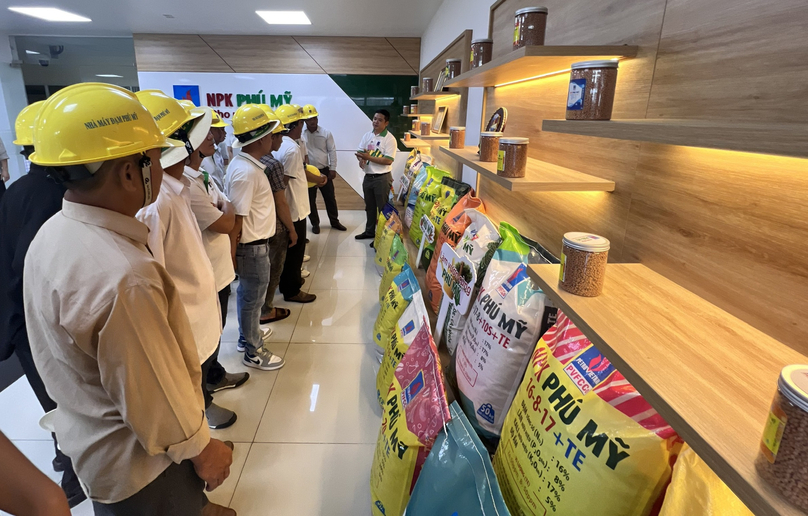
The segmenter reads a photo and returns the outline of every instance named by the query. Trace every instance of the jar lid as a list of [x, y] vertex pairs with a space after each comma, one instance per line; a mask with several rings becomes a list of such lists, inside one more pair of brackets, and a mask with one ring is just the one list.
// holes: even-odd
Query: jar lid
[[454, 127], [450, 127], [450, 131], [458, 131], [463, 130], [464, 132], [466, 128], [463, 126], [452, 126]]
[[483, 43], [493, 43], [493, 40], [490, 38], [483, 38], [479, 39], [476, 39], [471, 42], [472, 44]]
[[527, 144], [529, 143], [529, 139], [527, 138], [504, 138], [500, 139], [500, 144]]
[[610, 241], [603, 237], [597, 235], [581, 232], [569, 232], [564, 234], [563, 243], [568, 246], [578, 250], [590, 252], [602, 252], [610, 250]]
[[578, 62], [572, 64], [571, 69], [598, 68], [618, 68], [618, 60], [598, 60]]
[[783, 395], [790, 401], [804, 411], [808, 412], [808, 365], [797, 364], [787, 366], [782, 369], [778, 382], [778, 388]]
[[446, 63], [461, 62], [461, 59], [451, 58], [453, 59], [448, 59], [447, 58]]
[[515, 14], [517, 15], [529, 13], [542, 13], [547, 14], [548, 12], [548, 8], [546, 7], [528, 7], [517, 10]]
[[502, 137], [504, 133], [500, 132], [481, 132], [481, 137]]

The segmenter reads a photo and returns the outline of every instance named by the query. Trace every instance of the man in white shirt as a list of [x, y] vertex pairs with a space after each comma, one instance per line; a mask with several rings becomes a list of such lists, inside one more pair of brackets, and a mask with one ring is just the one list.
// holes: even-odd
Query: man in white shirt
[[236, 213], [236, 223], [232, 235], [241, 235], [235, 245], [234, 258], [239, 279], [237, 300], [240, 338], [237, 349], [244, 352], [243, 363], [247, 366], [267, 371], [276, 370], [284, 366], [284, 360], [263, 347], [260, 323], [261, 311], [269, 282], [270, 266], [268, 240], [276, 233], [276, 210], [272, 191], [259, 158], [271, 152], [272, 146], [272, 132], [280, 123], [276, 120], [271, 120], [258, 104], [249, 104], [240, 107], [234, 115], [232, 121], [234, 133], [241, 147], [240, 152], [231, 161], [226, 174], [227, 191]]
[[208, 155], [204, 158], [201, 167], [208, 172], [210, 176], [220, 191], [224, 191], [226, 169], [230, 161], [230, 157], [225, 140], [227, 137], [226, 129], [227, 125], [221, 118], [216, 111], [213, 111], [213, 117], [211, 127], [211, 132], [215, 146], [215, 151], [212, 155]]
[[[152, 515], [197, 516], [203, 513], [235, 516], [234, 510], [208, 505], [203, 489], [213, 490], [228, 477], [233, 452], [222, 442], [211, 438], [204, 417], [198, 349], [178, 288], [163, 266], [149, 254], [147, 227], [135, 219], [137, 210], [152, 203], [163, 180], [159, 149], [183, 144], [165, 139], [147, 110], [131, 92], [115, 86], [89, 83], [66, 87], [49, 98], [42, 107], [42, 121], [33, 132], [37, 150], [30, 158], [67, 186], [63, 209], [41, 227], [25, 257], [24, 284], [26, 324], [36, 365], [47, 388], [58, 406], [51, 418], [61, 446], [74, 461], [76, 471], [93, 503], [94, 514], [108, 516]], [[109, 159], [124, 148], [125, 156]], [[115, 123], [95, 124], [106, 119]]]
[[318, 235], [320, 231], [320, 220], [316, 204], [317, 190], [321, 191], [330, 223], [332, 228], [341, 231], [347, 231], [346, 227], [339, 222], [337, 205], [333, 181], [336, 177], [337, 155], [335, 143], [331, 132], [319, 125], [318, 113], [314, 105], [307, 105], [303, 107], [306, 127], [303, 132], [302, 139], [306, 142], [309, 164], [315, 166], [326, 179], [326, 184], [320, 187], [316, 186], [309, 188], [310, 214], [309, 218], [312, 225], [312, 232]]
[[154, 117], [163, 133], [185, 142], [185, 148], [172, 148], [165, 150], [161, 156], [161, 164], [165, 173], [157, 201], [138, 212], [137, 218], [149, 227], [149, 246], [156, 260], [163, 264], [176, 284], [193, 330], [198, 349], [203, 379], [202, 387], [206, 400], [206, 415], [211, 429], [223, 429], [235, 424], [236, 414], [215, 404], [206, 394], [207, 374], [213, 363], [217, 361], [217, 351], [222, 330], [215, 278], [211, 263], [205, 251], [201, 233], [191, 207], [190, 180], [184, 176], [185, 161], [202, 143], [209, 132], [211, 117], [210, 111], [203, 108], [196, 108], [190, 113], [176, 100], [157, 90], [144, 90], [135, 94]]
[[358, 239], [372, 239], [375, 235], [375, 229], [378, 213], [387, 202], [392, 183], [392, 164], [396, 156], [397, 146], [396, 138], [387, 129], [389, 123], [390, 115], [387, 110], [382, 109], [375, 112], [372, 122], [374, 129], [364, 135], [359, 145], [360, 149], [356, 154], [360, 166], [364, 171], [363, 189], [367, 219], [365, 231], [354, 238]]
[[326, 178], [316, 176], [305, 170], [300, 146], [294, 141], [300, 138], [304, 125], [300, 118], [300, 111], [292, 105], [283, 105], [276, 110], [276, 114], [284, 126], [283, 139], [280, 149], [272, 153], [274, 158], [282, 164], [287, 182], [286, 194], [292, 217], [293, 224], [298, 237], [298, 242], [287, 250], [285, 262], [279, 285], [279, 289], [286, 301], [304, 303], [314, 302], [316, 296], [301, 290], [302, 283], [301, 270], [305, 254], [306, 226], [306, 218], [310, 212], [308, 193], [308, 181], [323, 185]]

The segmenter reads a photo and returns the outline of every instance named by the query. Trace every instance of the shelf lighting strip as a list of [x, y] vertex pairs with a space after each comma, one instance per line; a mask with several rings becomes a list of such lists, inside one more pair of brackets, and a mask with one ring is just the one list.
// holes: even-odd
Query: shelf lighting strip
[[[539, 75], [517, 80], [499, 84], [495, 84], [494, 87], [497, 88], [512, 85], [543, 78], [557, 75], [570, 72], [572, 68], [566, 68], [568, 69], [559, 70]], [[616, 57], [612, 59], [614, 60], [621, 61], [627, 58], [623, 57]]]

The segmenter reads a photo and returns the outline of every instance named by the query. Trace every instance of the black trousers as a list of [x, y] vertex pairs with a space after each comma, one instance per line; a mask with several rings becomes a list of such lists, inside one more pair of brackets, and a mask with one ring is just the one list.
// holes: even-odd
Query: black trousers
[[279, 284], [279, 289], [284, 298], [294, 297], [300, 292], [302, 280], [301, 275], [301, 270], [305, 253], [307, 228], [307, 224], [305, 218], [301, 220], [293, 223], [298, 238], [297, 242], [294, 246], [287, 249], [284, 265]]
[[313, 227], [317, 227], [321, 224], [316, 204], [317, 191], [319, 190], [323, 197], [330, 223], [333, 226], [339, 223], [337, 202], [335, 196], [335, 188], [332, 180], [328, 175], [329, 168], [320, 169], [321, 174], [325, 175], [328, 179], [326, 185], [319, 187], [313, 187], [308, 189], [311, 212], [309, 218]]
[[205, 482], [197, 476], [190, 460], [186, 460], [178, 464], [173, 463], [153, 481], [134, 495], [117, 503], [105, 504], [93, 501], [94, 516], [201, 516], [202, 511], [209, 501], [204, 493]]
[[[218, 360], [220, 350], [221, 340], [213, 354], [201, 365], [202, 373], [202, 390], [206, 409], [210, 407], [213, 399], [211, 394], [206, 387], [209, 383], [211, 385], [216, 385], [224, 378], [226, 371]], [[231, 289], [229, 284], [218, 293], [221, 311], [221, 316], [222, 328], [225, 328], [228, 306]]]
[[365, 233], [370, 234], [375, 234], [375, 228], [377, 221], [378, 214], [388, 201], [390, 189], [392, 185], [392, 174], [388, 172], [384, 174], [366, 174], [363, 183], [363, 189], [367, 219]]

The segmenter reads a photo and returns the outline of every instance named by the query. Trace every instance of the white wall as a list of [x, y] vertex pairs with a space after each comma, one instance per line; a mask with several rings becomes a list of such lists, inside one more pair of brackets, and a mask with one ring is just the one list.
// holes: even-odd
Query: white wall
[[[473, 39], [488, 38], [488, 31], [490, 7], [494, 0], [444, 0], [422, 37], [421, 44], [421, 62], [424, 66], [444, 50], [459, 34], [468, 29], [473, 30]], [[483, 88], [469, 88], [468, 108], [466, 126], [466, 145], [475, 146], [479, 144], [479, 135], [482, 124]], [[463, 180], [473, 186], [477, 185], [477, 173], [464, 166]]]
[[8, 34], [0, 33], [0, 135], [9, 156], [9, 169], [12, 182], [25, 172], [24, 160], [19, 154], [20, 148], [11, 144], [15, 137], [13, 129], [17, 114], [27, 105], [22, 72], [20, 68], [11, 66], [11, 62], [16, 53], [12, 47]]

